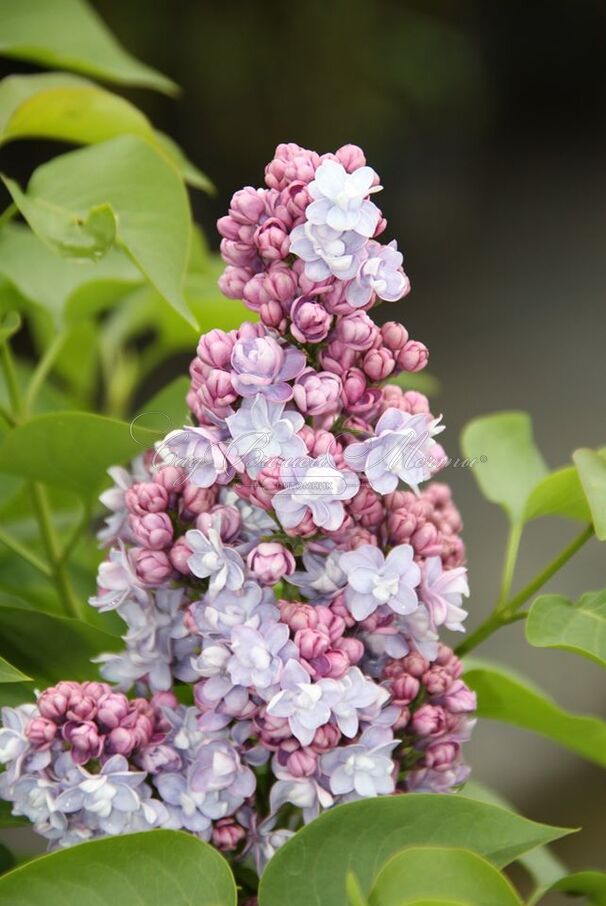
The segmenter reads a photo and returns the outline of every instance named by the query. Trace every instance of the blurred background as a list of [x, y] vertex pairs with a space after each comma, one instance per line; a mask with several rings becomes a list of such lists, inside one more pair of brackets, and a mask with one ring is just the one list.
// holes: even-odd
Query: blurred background
[[[442, 383], [433, 410], [445, 414], [444, 446], [456, 456], [461, 427], [474, 416], [494, 410], [520, 408], [532, 413], [537, 440], [551, 466], [567, 463], [573, 448], [605, 443], [604, 390], [606, 183], [606, 4], [597, 0], [482, 0], [407, 2], [400, 0], [309, 0], [304, 4], [162, 0], [99, 0], [94, 4], [116, 36], [132, 53], [171, 76], [184, 90], [176, 102], [150, 92], [126, 92], [161, 129], [171, 134], [219, 188], [215, 199], [195, 192], [191, 204], [213, 247], [219, 247], [214, 222], [226, 211], [232, 192], [244, 184], [259, 185], [276, 143], [290, 141], [324, 152], [351, 141], [362, 146], [385, 187], [379, 202], [390, 224], [386, 236], [397, 238], [414, 289], [408, 298], [381, 311], [383, 318], [399, 320], [430, 348], [430, 370]], [[558, 851], [574, 869], [603, 863], [605, 787], [603, 773], [538, 737], [484, 721], [466, 750], [476, 778], [497, 788], [530, 817], [562, 825], [582, 825], [586, 830], [559, 843]], [[542, 684], [563, 706], [579, 712], [603, 713], [606, 696], [599, 668], [572, 656], [528, 648], [517, 623], [479, 650], [515, 666]], [[450, 469], [448, 476], [464, 518], [473, 594], [469, 624], [472, 628], [493, 606], [499, 580], [506, 525], [499, 511], [482, 500], [469, 471]], [[552, 521], [531, 524], [521, 553], [519, 583], [528, 580], [576, 532], [573, 526]], [[548, 587], [570, 596], [606, 586], [604, 549], [592, 542]], [[57, 152], [57, 144], [20, 142], [3, 151], [4, 169], [23, 183], [40, 158]], [[186, 369], [189, 357], [177, 356], [155, 376], [158, 386]], [[3, 73], [30, 70], [13, 62], [3, 66]]]

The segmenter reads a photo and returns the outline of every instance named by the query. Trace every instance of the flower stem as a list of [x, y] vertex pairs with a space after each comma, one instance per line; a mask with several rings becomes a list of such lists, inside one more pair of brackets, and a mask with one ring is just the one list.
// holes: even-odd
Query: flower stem
[[570, 560], [573, 556], [594, 534], [593, 526], [589, 525], [516, 595], [510, 600], [503, 604], [499, 603], [496, 608], [483, 623], [460, 644], [456, 650], [457, 655], [462, 656], [468, 653], [504, 625], [526, 618], [526, 613], [520, 613], [519, 609], [557, 572]]

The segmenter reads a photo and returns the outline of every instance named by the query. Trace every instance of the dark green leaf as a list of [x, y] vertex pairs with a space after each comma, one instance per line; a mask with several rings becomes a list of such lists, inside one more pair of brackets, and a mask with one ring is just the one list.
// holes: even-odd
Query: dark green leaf
[[504, 412], [475, 419], [466, 426], [462, 433], [461, 444], [465, 458], [476, 460], [473, 473], [487, 499], [502, 506], [514, 522], [520, 522], [523, 518], [527, 500], [532, 490], [547, 474], [547, 467], [533, 439], [530, 417], [524, 412]]
[[260, 888], [260, 906], [341, 906], [344, 900], [345, 878], [350, 871], [356, 875], [365, 896], [370, 889], [374, 878], [384, 863], [402, 848], [410, 846], [460, 846], [477, 852], [498, 867], [503, 867], [530, 850], [565, 835], [570, 831], [535, 823], [500, 808], [456, 795], [409, 794], [355, 802], [330, 809], [291, 838], [274, 856], [262, 876]]
[[602, 540], [606, 540], [606, 457], [601, 456], [598, 452], [587, 449], [581, 449], [574, 452], [573, 459], [577, 468], [580, 480], [588, 502], [592, 517], [596, 537]]
[[72, 70], [122, 84], [153, 88], [171, 94], [175, 92], [176, 86], [172, 81], [150, 67], [140, 62], [123, 49], [94, 10], [83, 0], [19, 0], [19, 3], [3, 2], [0, 6], [0, 54], [30, 61], [41, 65]]
[[369, 897], [369, 906], [402, 906], [428, 900], [442, 902], [446, 900], [477, 906], [522, 906], [522, 902], [507, 879], [489, 862], [477, 854], [464, 848], [422, 847], [410, 847], [392, 857], [378, 874]]
[[186, 423], [189, 411], [185, 399], [190, 387], [190, 380], [185, 377], [178, 377], [142, 405], [133, 421], [137, 427], [142, 427], [158, 432], [163, 436], [176, 429], [182, 427]]
[[564, 649], [591, 659], [606, 668], [606, 591], [584, 595], [575, 605], [563, 596], [555, 595], [544, 595], [536, 599], [530, 609], [526, 623], [526, 637], [529, 643], [536, 647]]
[[2, 657], [0, 657], [0, 684], [26, 682], [32, 679]]
[[236, 887], [228, 864], [218, 851], [190, 834], [173, 831], [158, 830], [96, 840], [32, 860], [0, 879], [0, 904], [15, 906], [236, 906]]
[[502, 721], [538, 733], [581, 755], [590, 761], [606, 767], [606, 723], [594, 717], [574, 715], [562, 709], [542, 692], [533, 687], [529, 681], [518, 677], [502, 667], [470, 660], [466, 666], [465, 679], [478, 696], [477, 716]]

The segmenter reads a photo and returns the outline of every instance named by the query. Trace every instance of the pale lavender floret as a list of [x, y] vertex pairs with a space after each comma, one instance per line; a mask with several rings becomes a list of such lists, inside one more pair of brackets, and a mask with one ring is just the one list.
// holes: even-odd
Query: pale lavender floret
[[395, 491], [400, 480], [405, 482], [417, 493], [419, 484], [429, 478], [439, 465], [439, 458], [435, 460], [432, 454], [441, 449], [432, 438], [445, 428], [439, 424], [441, 418], [435, 419], [428, 413], [412, 414], [389, 407], [377, 422], [374, 437], [349, 445], [344, 452], [345, 461], [355, 470], [364, 472], [372, 488], [380, 494], [387, 494]]
[[329, 531], [336, 531], [342, 524], [345, 514], [343, 501], [352, 499], [359, 489], [359, 479], [352, 471], [338, 469], [332, 456], [326, 454], [315, 459], [311, 458], [303, 459], [297, 463], [283, 463], [281, 470], [281, 478], [287, 488], [276, 493], [273, 500], [275, 512], [283, 527], [287, 529], [296, 527], [310, 511], [314, 524]]
[[375, 295], [380, 299], [386, 301], [397, 301], [410, 291], [410, 281], [402, 269], [403, 256], [397, 249], [397, 244], [395, 240], [387, 245], [382, 245], [374, 241], [369, 241], [365, 249], [366, 257], [362, 263], [356, 276], [346, 288], [345, 298], [353, 308], [362, 308], [368, 305]]
[[256, 786], [256, 778], [251, 769], [242, 763], [238, 750], [229, 740], [217, 739], [204, 744], [199, 748], [190, 771], [190, 786], [195, 792], [214, 793], [220, 792], [222, 801], [227, 803], [229, 812], [235, 811], [247, 798], [253, 794]]
[[226, 422], [232, 438], [227, 447], [227, 454], [231, 462], [239, 469], [244, 468], [250, 477], [256, 478], [267, 461], [276, 458], [295, 458], [305, 456], [307, 449], [303, 439], [296, 434], [304, 426], [304, 416], [293, 410], [285, 410], [285, 402], [272, 402], [260, 393], [253, 397], [245, 399], [236, 413], [227, 417]]
[[394, 764], [390, 755], [399, 744], [399, 740], [394, 740], [391, 731], [378, 732], [372, 727], [364, 731], [356, 744], [339, 747], [321, 757], [321, 769], [327, 777], [331, 792], [336, 796], [342, 796], [348, 801], [353, 799], [375, 797], [379, 795], [389, 795], [395, 791]]
[[213, 596], [225, 588], [235, 591], [242, 587], [244, 580], [244, 564], [241, 556], [235, 549], [224, 545], [217, 527], [210, 527], [206, 535], [197, 529], [189, 530], [184, 537], [192, 553], [187, 562], [192, 573], [199, 578], [209, 578], [209, 593]]
[[272, 770], [277, 779], [270, 790], [270, 815], [274, 815], [285, 803], [290, 803], [302, 811], [304, 823], [308, 823], [316, 818], [322, 809], [333, 806], [334, 800], [330, 792], [314, 777], [293, 778], [279, 763], [275, 757], [272, 761]]
[[306, 366], [305, 354], [294, 347], [281, 345], [270, 335], [262, 337], [248, 337], [240, 339], [234, 345], [231, 356], [232, 374], [232, 384], [237, 393], [244, 397], [251, 397], [261, 394], [273, 402], [286, 402], [293, 397], [293, 388], [288, 382], [297, 378]]
[[375, 171], [367, 166], [360, 167], [349, 174], [340, 162], [330, 159], [323, 162], [316, 171], [314, 180], [308, 185], [308, 190], [313, 200], [306, 208], [305, 215], [308, 222], [318, 226], [325, 225], [337, 231], [354, 231], [365, 238], [373, 236], [381, 215], [375, 204], [367, 199], [368, 194], [380, 191], [383, 187], [378, 185]]
[[414, 612], [418, 606], [418, 598], [416, 590], [421, 578], [420, 568], [414, 561], [414, 549], [407, 544], [397, 546], [385, 557], [380, 549], [372, 545], [364, 544], [352, 551], [341, 554], [339, 565], [347, 577], [348, 584], [345, 593], [345, 598], [347, 605], [355, 619], [361, 622], [376, 611], [379, 606], [386, 605], [397, 614], [405, 615]]
[[331, 598], [346, 585], [347, 579], [340, 565], [341, 551], [331, 550], [325, 555], [321, 553], [307, 550], [302, 555], [303, 564], [306, 570], [297, 571], [289, 576], [285, 576], [286, 581], [298, 587], [305, 597], [312, 599], [316, 602]]
[[289, 627], [282, 622], [266, 621], [256, 630], [246, 626], [234, 627], [231, 638], [231, 648], [233, 653], [228, 664], [228, 671], [234, 685], [252, 686], [261, 697], [268, 698], [273, 696], [285, 663], [290, 658], [297, 657], [298, 653], [295, 645], [289, 638]]
[[467, 580], [467, 571], [464, 567], [460, 567], [444, 570], [441, 558], [436, 556], [427, 558], [424, 564], [420, 589], [420, 598], [429, 610], [434, 626], [444, 625], [452, 631], [465, 631], [463, 623], [467, 616], [467, 612], [461, 607], [463, 596], [469, 596], [469, 588]]
[[216, 483], [225, 484], [233, 478], [235, 471], [225, 456], [225, 442], [229, 439], [226, 430], [216, 427], [195, 427], [187, 425], [171, 432], [163, 439], [156, 452], [164, 463], [183, 468], [190, 483], [197, 487], [207, 488]]
[[206, 793], [193, 791], [189, 782], [188, 775], [180, 772], [167, 772], [159, 775], [155, 778], [155, 784], [168, 812], [168, 818], [164, 826], [169, 829], [179, 830], [184, 828], [207, 840], [211, 837], [211, 820], [204, 810]]
[[324, 281], [333, 276], [344, 281], [353, 280], [364, 258], [363, 249], [367, 239], [355, 231], [342, 232], [325, 225], [317, 225], [307, 222], [295, 227], [291, 233], [290, 251], [305, 262], [305, 276], [310, 280], [317, 283]]
[[420, 605], [412, 614], [399, 618], [399, 624], [403, 632], [414, 648], [420, 652], [424, 657], [431, 661], [436, 659], [438, 652], [438, 635], [433, 625], [430, 613], [424, 605]]
[[238, 810], [236, 817], [240, 825], [247, 829], [247, 838], [242, 857], [250, 853], [254, 861], [258, 876], [260, 876], [268, 862], [279, 848], [293, 836], [294, 831], [284, 828], [276, 828], [277, 815], [272, 815], [259, 822], [257, 812], [249, 806], [245, 806]]
[[425, 768], [411, 771], [406, 780], [407, 789], [412, 792], [443, 793], [455, 793], [459, 787], [466, 782], [469, 777], [471, 770], [469, 766], [459, 762], [446, 770], [440, 770]]
[[262, 622], [278, 618], [280, 612], [275, 604], [275, 597], [271, 588], [264, 588], [248, 578], [241, 589], [235, 592], [225, 589], [212, 598], [208, 596], [192, 605], [190, 610], [198, 630], [206, 637], [210, 636], [230, 638], [232, 630], [238, 626], [247, 626], [257, 630]]
[[261, 534], [270, 534], [277, 529], [277, 522], [264, 510], [239, 497], [231, 488], [223, 488], [220, 493], [219, 498], [222, 505], [231, 505], [237, 508], [239, 512], [241, 525], [240, 530], [240, 536], [247, 541], [256, 541]]
[[118, 609], [128, 601], [133, 600], [142, 605], [146, 604], [149, 599], [148, 593], [142, 586], [131, 559], [131, 554], [124, 546], [120, 540], [118, 546], [111, 549], [108, 558], [99, 565], [97, 583], [101, 594], [89, 598], [89, 605], [98, 608], [101, 612]]
[[350, 667], [346, 674], [338, 680], [330, 679], [323, 679], [318, 682], [322, 685], [324, 699], [329, 706], [333, 717], [342, 733], [349, 738], [353, 738], [358, 731], [361, 713], [364, 712], [365, 719], [371, 719], [374, 715], [379, 713], [381, 708], [389, 698], [389, 692], [367, 677], [356, 667]]
[[324, 689], [322, 682], [312, 683], [309, 674], [297, 660], [289, 660], [285, 665], [280, 681], [281, 690], [272, 698], [267, 707], [267, 711], [270, 715], [288, 719], [292, 733], [304, 747], [312, 742], [316, 730], [330, 719], [331, 709], [324, 699]]
[[151, 593], [148, 602], [143, 606], [134, 601], [126, 602], [118, 611], [129, 627], [123, 638], [127, 647], [124, 652], [103, 654], [92, 661], [101, 664], [101, 674], [106, 680], [118, 684], [119, 689], [128, 690], [137, 681], [145, 679], [153, 692], [165, 691], [171, 688], [173, 680], [173, 669], [178, 667], [179, 662], [186, 660], [193, 652], [196, 642], [190, 636], [184, 622], [181, 608], [185, 594], [183, 589], [159, 589]]

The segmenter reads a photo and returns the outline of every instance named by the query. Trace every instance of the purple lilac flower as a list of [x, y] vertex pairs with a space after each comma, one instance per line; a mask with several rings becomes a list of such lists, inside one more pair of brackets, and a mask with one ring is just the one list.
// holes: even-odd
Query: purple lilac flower
[[367, 239], [355, 231], [342, 232], [325, 225], [317, 225], [308, 222], [297, 226], [291, 233], [290, 251], [304, 261], [306, 277], [311, 281], [322, 282], [333, 276], [345, 281], [350, 280], [356, 275], [363, 260], [363, 248]]
[[345, 593], [346, 602], [355, 620], [363, 620], [375, 612], [378, 607], [386, 605], [396, 613], [404, 615], [414, 612], [418, 606], [418, 598], [416, 590], [421, 578], [421, 570], [413, 560], [414, 552], [412, 546], [406, 544], [397, 546], [385, 557], [380, 549], [372, 545], [364, 544], [353, 551], [341, 554], [339, 565], [347, 577], [348, 584]]
[[345, 514], [343, 501], [353, 498], [359, 489], [359, 480], [353, 472], [338, 469], [332, 456], [327, 454], [316, 459], [306, 458], [295, 464], [283, 463], [281, 474], [286, 487], [274, 496], [273, 503], [277, 516], [284, 528], [289, 529], [298, 525], [310, 511], [314, 525], [334, 532], [341, 526]]
[[196, 487], [207, 488], [217, 483], [227, 483], [235, 473], [225, 454], [225, 442], [228, 438], [227, 432], [217, 427], [198, 426], [200, 427], [185, 426], [168, 434], [161, 443], [158, 452], [164, 462], [183, 468], [190, 483]]
[[376, 174], [369, 166], [362, 166], [350, 173], [346, 171], [342, 164], [334, 160], [326, 160], [316, 169], [315, 177], [308, 187], [309, 193], [314, 200], [306, 209], [306, 220], [317, 227], [325, 225], [336, 231], [354, 231], [366, 238], [373, 236], [380, 218], [380, 210], [366, 198], [371, 193], [375, 193], [381, 190]]
[[203, 578], [209, 578], [209, 593], [214, 596], [224, 588], [235, 591], [242, 587], [244, 580], [244, 564], [240, 555], [235, 549], [224, 546], [217, 528], [210, 527], [206, 535], [197, 529], [188, 531], [185, 536], [188, 545], [193, 552], [187, 561], [190, 569], [194, 575]]
[[397, 244], [395, 240], [385, 246], [373, 241], [369, 241], [366, 247], [366, 257], [354, 279], [348, 284], [345, 295], [350, 305], [355, 308], [362, 308], [367, 306], [375, 296], [385, 301], [396, 301], [400, 299], [410, 291], [410, 282], [402, 270], [403, 256], [397, 249]]
[[297, 432], [303, 427], [304, 417], [299, 412], [292, 410], [285, 411], [285, 402], [272, 402], [260, 393], [253, 397], [245, 399], [236, 413], [227, 417], [226, 422], [232, 438], [227, 449], [229, 459], [236, 467], [245, 469], [249, 477], [256, 478], [267, 461], [276, 458], [295, 458], [305, 456], [307, 450], [304, 442]]
[[331, 709], [324, 699], [324, 688], [321, 682], [311, 683], [309, 674], [298, 661], [290, 659], [285, 666], [280, 679], [281, 690], [270, 701], [267, 708], [268, 713], [274, 716], [288, 719], [293, 734], [304, 747], [310, 744], [317, 729], [330, 720]]
[[288, 382], [298, 377], [306, 366], [305, 354], [293, 347], [282, 346], [270, 336], [238, 339], [232, 351], [231, 364], [233, 369], [232, 383], [237, 392], [244, 397], [251, 397], [261, 394], [273, 402], [285, 402], [292, 398], [293, 389]]

